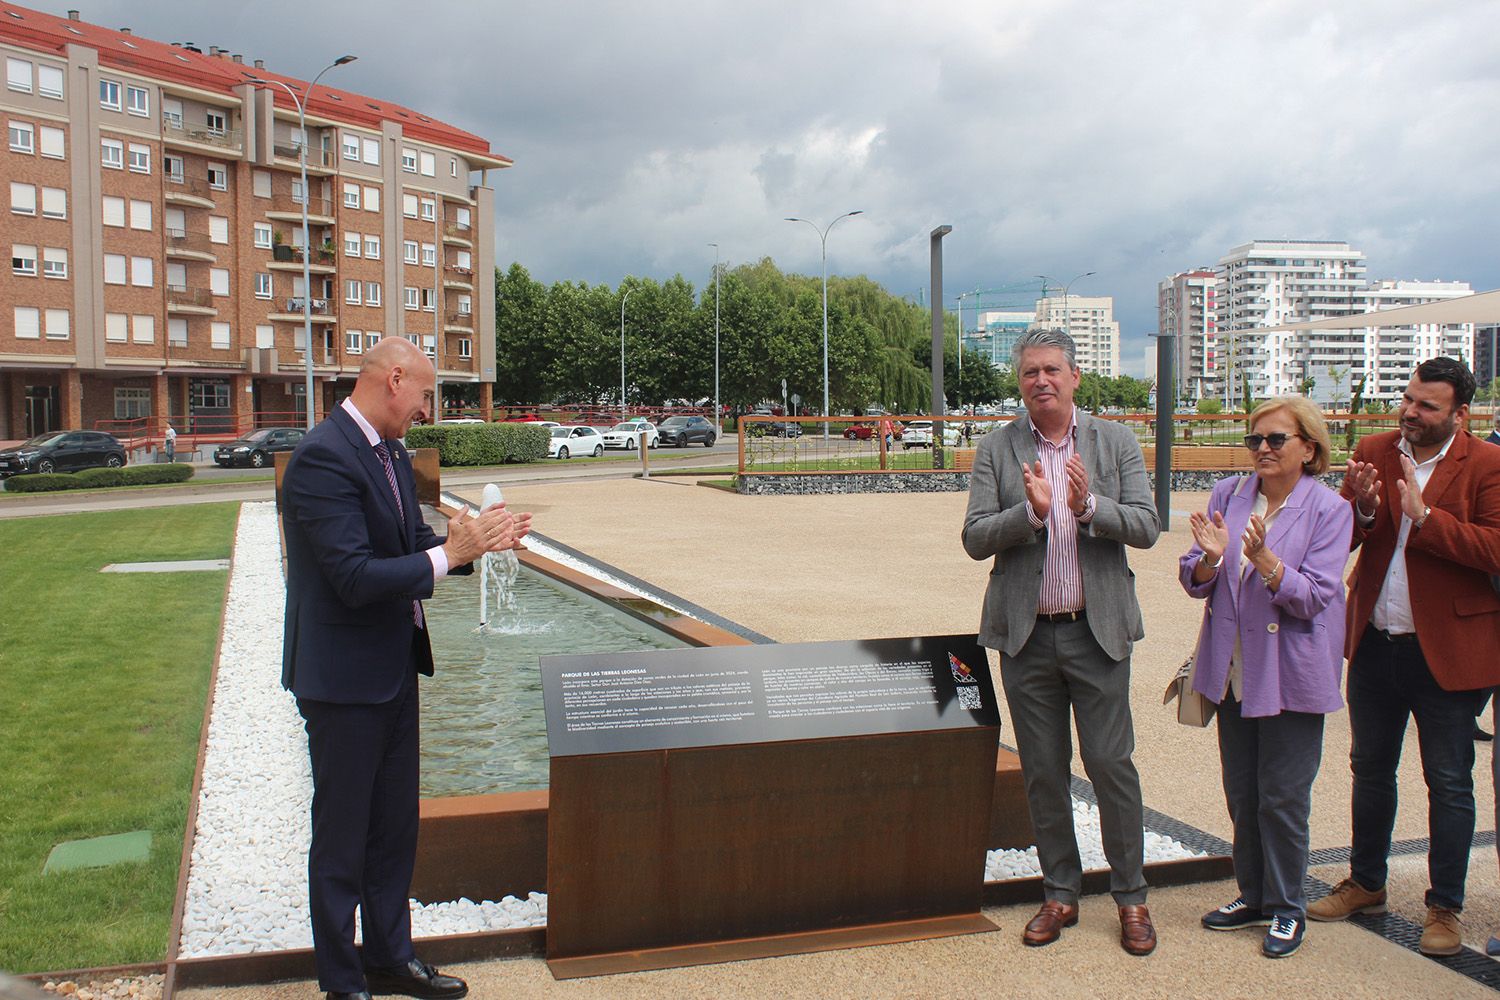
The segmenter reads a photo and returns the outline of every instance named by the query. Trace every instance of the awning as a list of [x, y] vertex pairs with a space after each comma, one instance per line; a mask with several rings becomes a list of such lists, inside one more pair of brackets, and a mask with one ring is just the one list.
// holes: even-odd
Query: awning
[[1266, 327], [1256, 327], [1244, 332], [1257, 334], [1270, 332], [1330, 329], [1353, 329], [1431, 324], [1442, 325], [1471, 323], [1478, 324], [1500, 324], [1500, 290], [1485, 292], [1421, 304], [1305, 322]]

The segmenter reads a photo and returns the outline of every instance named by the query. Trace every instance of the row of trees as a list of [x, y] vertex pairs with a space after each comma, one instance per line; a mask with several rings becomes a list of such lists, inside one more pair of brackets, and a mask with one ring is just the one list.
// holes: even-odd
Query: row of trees
[[[629, 405], [712, 399], [714, 392], [715, 292], [711, 279], [700, 291], [680, 275], [663, 282], [629, 277], [618, 288], [567, 281], [544, 286], [518, 264], [496, 274], [496, 403], [620, 404], [621, 313], [624, 308], [625, 396]], [[770, 258], [721, 271], [719, 295], [720, 398], [725, 405], [745, 409], [765, 400], [780, 401], [782, 379], [807, 413], [821, 410], [823, 390], [821, 279], [781, 272]], [[828, 366], [832, 411], [858, 411], [875, 404], [893, 412], [926, 412], [931, 402], [931, 322], [928, 310], [896, 297], [865, 277], [828, 279]], [[966, 350], [960, 367], [956, 317], [946, 316], [945, 380], [950, 407], [993, 402], [1018, 396], [1014, 374], [993, 368], [979, 353]], [[1078, 400], [1087, 407], [1145, 408], [1150, 383], [1125, 377], [1110, 379], [1086, 372]]]

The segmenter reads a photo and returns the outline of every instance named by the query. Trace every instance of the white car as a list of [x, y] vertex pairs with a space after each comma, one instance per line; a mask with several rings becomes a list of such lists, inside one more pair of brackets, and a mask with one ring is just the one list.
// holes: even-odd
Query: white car
[[605, 431], [602, 436], [606, 448], [623, 448], [627, 450], [637, 449], [639, 434], [644, 431], [646, 436], [646, 443], [649, 448], [657, 447], [659, 433], [654, 425], [642, 417], [622, 422]]
[[550, 428], [549, 457], [567, 459], [574, 455], [590, 455], [598, 457], [603, 455], [605, 447], [603, 437], [596, 428], [582, 425], [561, 425]]
[[[906, 424], [902, 437], [903, 450], [915, 447], [931, 447], [933, 439], [933, 422], [929, 420], [915, 420]], [[945, 446], [957, 446], [961, 440], [961, 430], [954, 420], [944, 421], [943, 436]]]

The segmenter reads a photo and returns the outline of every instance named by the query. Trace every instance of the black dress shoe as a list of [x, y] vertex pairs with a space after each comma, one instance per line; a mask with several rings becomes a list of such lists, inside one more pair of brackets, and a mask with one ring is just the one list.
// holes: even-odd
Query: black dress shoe
[[325, 1000], [374, 1000], [368, 991], [362, 991], [355, 992], [336, 992], [330, 991], [325, 994]]
[[1494, 740], [1494, 736], [1480, 727], [1476, 722], [1473, 732], [1473, 740], [1480, 742], [1490, 742]]
[[468, 990], [467, 985], [462, 979], [441, 974], [437, 969], [414, 958], [404, 966], [390, 969], [374, 968], [366, 970], [367, 985], [370, 993], [378, 995], [400, 995], [431, 1000], [455, 1000], [467, 996]]

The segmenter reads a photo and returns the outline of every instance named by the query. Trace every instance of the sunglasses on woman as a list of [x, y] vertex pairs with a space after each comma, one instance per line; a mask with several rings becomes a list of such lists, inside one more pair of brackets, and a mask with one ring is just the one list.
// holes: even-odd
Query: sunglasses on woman
[[1249, 451], [1258, 451], [1263, 442], [1269, 445], [1273, 451], [1278, 451], [1291, 439], [1302, 435], [1277, 432], [1265, 435], [1259, 434], [1246, 434], [1242, 440]]

